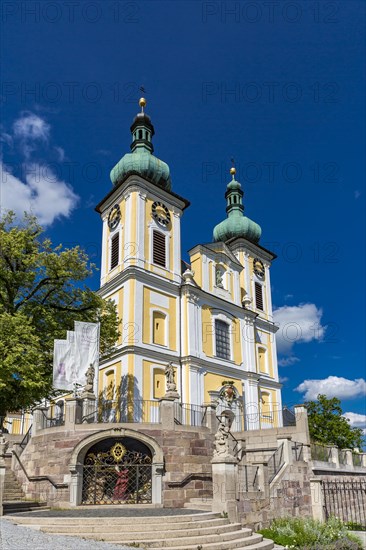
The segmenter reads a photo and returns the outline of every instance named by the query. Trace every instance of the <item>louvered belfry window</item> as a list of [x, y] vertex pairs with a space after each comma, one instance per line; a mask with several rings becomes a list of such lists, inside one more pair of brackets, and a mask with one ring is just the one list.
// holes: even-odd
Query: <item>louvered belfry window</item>
[[119, 232], [112, 237], [111, 242], [111, 266], [110, 268], [112, 269], [118, 266], [119, 260]]
[[263, 311], [264, 310], [263, 303], [263, 298], [262, 285], [256, 282], [255, 283], [255, 292], [256, 308], [261, 310]]
[[166, 268], [166, 244], [165, 235], [158, 231], [153, 230], [153, 263], [161, 266]]

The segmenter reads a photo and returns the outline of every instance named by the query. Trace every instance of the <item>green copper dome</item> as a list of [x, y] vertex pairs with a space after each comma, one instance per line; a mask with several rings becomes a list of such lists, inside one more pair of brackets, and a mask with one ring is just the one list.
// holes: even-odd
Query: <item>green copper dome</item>
[[110, 175], [112, 183], [116, 185], [126, 180], [128, 176], [135, 174], [139, 175], [154, 184], [168, 191], [171, 191], [171, 182], [169, 166], [164, 162], [153, 155], [153, 149], [152, 138], [154, 134], [154, 129], [149, 116], [144, 113], [143, 108], [147, 103], [142, 97], [140, 104], [142, 110], [135, 118], [131, 127], [132, 139], [131, 148], [132, 152], [124, 155], [111, 171]]
[[232, 180], [227, 186], [227, 190], [225, 194], [227, 201], [226, 211], [228, 215], [227, 219], [215, 226], [213, 233], [213, 238], [214, 242], [225, 242], [233, 238], [244, 238], [253, 243], [258, 243], [261, 235], [261, 227], [256, 223], [244, 215], [243, 194], [240, 183], [234, 179], [235, 173], [235, 169], [231, 168]]

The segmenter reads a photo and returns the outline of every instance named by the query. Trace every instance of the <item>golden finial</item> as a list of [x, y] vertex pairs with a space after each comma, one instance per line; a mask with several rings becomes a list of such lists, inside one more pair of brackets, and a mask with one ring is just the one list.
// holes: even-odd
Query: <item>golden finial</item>
[[145, 108], [147, 101], [146, 103], [146, 99], [142, 97], [142, 98], [139, 99], [139, 105], [141, 108], [141, 112], [144, 112], [144, 106]]
[[234, 158], [232, 156], [231, 160], [232, 166], [230, 170], [230, 174], [232, 175], [232, 179], [234, 180], [234, 177], [236, 173], [235, 162]]

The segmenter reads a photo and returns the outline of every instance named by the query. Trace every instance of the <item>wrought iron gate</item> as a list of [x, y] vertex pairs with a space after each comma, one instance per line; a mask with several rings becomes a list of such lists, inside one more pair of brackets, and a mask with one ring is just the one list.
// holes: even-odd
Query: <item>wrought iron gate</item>
[[336, 481], [322, 480], [322, 491], [323, 491], [325, 515], [327, 519], [331, 516], [335, 516], [347, 523], [356, 524], [366, 529], [366, 481], [362, 480], [358, 481]]
[[144, 504], [152, 502], [152, 459], [150, 451], [144, 444], [130, 438], [115, 440], [108, 439], [96, 445], [89, 450], [84, 461], [83, 472], [82, 497], [82, 504], [99, 504], [103, 505], [114, 504]]

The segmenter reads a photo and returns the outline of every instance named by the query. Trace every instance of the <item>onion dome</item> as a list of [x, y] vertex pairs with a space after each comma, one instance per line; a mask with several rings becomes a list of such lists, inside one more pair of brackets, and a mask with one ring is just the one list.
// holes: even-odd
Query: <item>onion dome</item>
[[155, 132], [150, 117], [143, 111], [147, 101], [141, 97], [139, 104], [141, 108], [141, 112], [136, 115], [131, 127], [132, 140], [131, 147], [131, 153], [124, 155], [120, 161], [115, 165], [110, 174], [111, 180], [114, 185], [120, 184], [132, 174], [137, 174], [152, 183], [168, 191], [171, 191], [171, 182], [169, 166], [164, 162], [156, 157], [152, 154], [154, 150], [152, 142], [152, 138]]
[[230, 171], [232, 175], [232, 180], [227, 186], [225, 197], [227, 201], [226, 211], [228, 216], [224, 221], [215, 226], [213, 233], [213, 238], [214, 242], [225, 242], [234, 238], [244, 238], [257, 245], [261, 235], [261, 227], [256, 223], [244, 215], [243, 196], [241, 185], [235, 178], [236, 171], [233, 166]]

